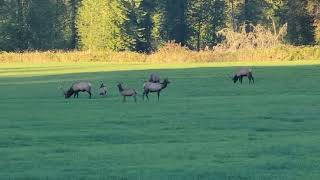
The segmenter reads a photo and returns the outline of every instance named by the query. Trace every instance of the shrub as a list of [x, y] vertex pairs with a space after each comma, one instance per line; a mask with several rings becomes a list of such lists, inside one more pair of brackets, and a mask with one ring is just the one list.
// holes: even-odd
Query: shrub
[[240, 28], [240, 32], [234, 32], [232, 29], [228, 28], [223, 29], [217, 33], [226, 38], [225, 39], [225, 40], [214, 48], [215, 50], [219, 50], [226, 51], [224, 50], [233, 51], [241, 49], [263, 49], [276, 47], [284, 45], [283, 44], [283, 39], [286, 34], [287, 30], [287, 23], [280, 28], [278, 32], [277, 33], [276, 28], [274, 28], [273, 32], [269, 29], [266, 28], [261, 25], [256, 25], [258, 26], [251, 25], [252, 32], [246, 33], [245, 26], [241, 26]]

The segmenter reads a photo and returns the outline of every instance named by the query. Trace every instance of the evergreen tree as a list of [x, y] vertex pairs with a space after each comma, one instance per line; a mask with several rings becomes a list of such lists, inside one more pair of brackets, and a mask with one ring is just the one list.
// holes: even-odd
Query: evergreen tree
[[272, 28], [274, 32], [288, 22], [288, 31], [286, 39], [288, 43], [295, 45], [313, 44], [315, 41], [320, 43], [320, 0], [314, 0], [0, 0], [0, 50], [12, 51], [62, 49], [74, 49], [78, 46], [84, 49], [96, 49], [125, 50], [148, 52], [155, 50], [165, 42], [172, 40], [188, 47], [199, 50], [205, 47], [211, 47], [217, 44], [221, 39], [216, 33], [225, 26], [238, 32], [240, 26], [245, 25], [247, 32], [252, 31], [250, 24], [255, 25], [259, 24]]
[[[24, 50], [29, 48], [31, 38], [30, 35], [31, 33], [29, 24], [30, 20], [29, 13], [31, 4], [31, 0], [17, 0], [16, 9], [17, 7], [17, 15], [15, 25], [16, 23], [17, 37], [17, 49], [20, 50]], [[13, 17], [15, 17], [14, 14]]]
[[221, 0], [194, 0], [189, 2], [187, 15], [188, 17], [188, 25], [191, 31], [189, 39], [189, 46], [197, 49], [198, 50], [207, 46], [212, 46], [216, 44], [219, 40], [216, 34], [217, 31], [224, 27], [225, 23], [225, 1]]
[[125, 13], [119, 1], [111, 0], [98, 0], [94, 1], [90, 0], [83, 0], [78, 10], [78, 17], [76, 22], [79, 36], [80, 44], [83, 49], [88, 49], [92, 50], [97, 49], [123, 50], [130, 46], [130, 42], [128, 42], [129, 37], [123, 31], [122, 27], [126, 19]]
[[142, 31], [139, 39], [137, 42], [137, 49], [138, 51], [149, 52], [152, 50], [152, 45], [151, 47], [152, 39], [152, 31], [153, 25], [152, 16], [154, 9], [154, 5], [153, 0], [142, 0], [141, 4], [140, 5], [140, 9], [142, 13], [140, 16], [140, 19], [138, 25], [139, 29]]
[[152, 16], [152, 20], [153, 24], [151, 34], [151, 49], [154, 50], [163, 45], [167, 40], [164, 35], [164, 14], [159, 7], [158, 5], [157, 7], [153, 13]]
[[77, 8], [80, 0], [69, 0], [70, 10], [70, 28], [71, 32], [70, 39], [70, 48], [74, 49], [75, 47], [76, 49], [77, 43], [77, 37], [76, 24], [76, 20]]
[[289, 42], [290, 43], [296, 45], [304, 45], [313, 44], [314, 42], [314, 33], [313, 18], [308, 12], [306, 8], [307, 8], [307, 0], [285, 0], [285, 19], [288, 24], [288, 33], [287, 38]]
[[121, 3], [123, 4], [121, 4], [124, 10], [125, 16], [126, 18], [122, 26], [123, 32], [127, 35], [127, 39], [124, 40], [127, 42], [127, 47], [129, 50], [138, 51], [138, 49], [137, 45], [138, 41], [142, 41], [142, 35], [143, 37], [142, 30], [144, 30], [139, 28], [139, 23], [142, 15], [143, 16], [144, 15], [140, 8], [141, 1], [139, 0], [122, 0]]
[[314, 24], [313, 22], [314, 30], [314, 37], [317, 44], [320, 44], [320, 0], [308, 0], [308, 4], [307, 8], [309, 13], [314, 19]]
[[20, 47], [18, 47], [18, 43], [19, 43], [17, 38], [18, 36], [18, 23], [17, 19], [18, 17], [16, 13], [14, 13], [17, 9], [17, 1], [8, 1], [0, 0], [0, 35], [1, 33], [0, 40], [0, 50], [4, 50], [8, 51], [12, 50], [16, 50]]
[[[164, 20], [162, 30], [162, 36], [165, 41], [170, 41], [172, 40], [183, 45], [185, 45], [187, 41], [188, 37], [188, 29], [186, 17], [186, 11], [188, 3], [189, 0], [162, 0], [164, 1], [158, 5], [161, 6], [163, 12], [163, 16]], [[191, 1], [190, 4], [192, 4]]]
[[130, 49], [132, 50], [146, 52], [150, 52], [152, 49], [152, 37], [153, 21], [152, 16], [154, 12], [155, 4], [152, 0], [123, 0], [122, 3], [124, 8], [127, 13], [126, 14], [126, 20], [123, 26], [125, 30], [124, 33], [126, 33], [129, 38], [128, 41], [130, 45]]
[[238, 15], [237, 13], [238, 24], [237, 26], [245, 25], [245, 28], [247, 32], [252, 31], [250, 24], [256, 25], [257, 24], [265, 24], [265, 23], [267, 20], [265, 14], [264, 14], [268, 7], [268, 5], [265, 0], [243, 0], [243, 1], [239, 3], [239, 8], [240, 10]]
[[67, 27], [64, 23], [67, 3], [63, 0], [12, 0], [8, 1], [2, 1], [0, 4], [0, 11], [1, 17], [5, 18], [5, 20], [0, 22], [0, 33], [5, 35], [5, 38], [0, 38], [0, 50], [20, 50], [18, 51], [37, 49], [37, 50], [60, 49], [66, 48], [68, 46]]

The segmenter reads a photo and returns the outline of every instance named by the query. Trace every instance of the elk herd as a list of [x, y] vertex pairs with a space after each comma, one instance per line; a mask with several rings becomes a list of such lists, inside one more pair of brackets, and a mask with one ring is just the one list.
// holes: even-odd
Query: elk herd
[[[167, 78], [166, 78], [162, 80], [160, 78], [157, 74], [153, 73], [149, 76], [149, 79], [143, 83], [143, 90], [142, 99], [144, 100], [145, 96], [149, 101], [149, 93], [157, 93], [158, 102], [159, 100], [161, 91], [165, 89], [170, 83], [169, 79]], [[89, 94], [89, 98], [91, 98], [92, 94], [92, 86], [90, 82], [84, 81], [78, 81], [74, 83], [73, 83], [70, 88], [66, 91], [61, 88], [63, 87], [60, 87], [63, 91], [64, 96], [66, 99], [71, 97], [78, 98], [79, 94], [79, 92], [85, 92]], [[250, 68], [240, 68], [231, 78], [232, 80], [235, 84], [238, 80], [242, 85], [243, 79], [243, 77], [247, 77], [249, 80], [249, 84], [254, 83], [254, 79], [252, 71]], [[124, 87], [123, 83], [118, 83], [117, 86], [119, 93], [123, 98], [123, 102], [127, 101], [126, 100], [126, 97], [133, 97], [133, 98], [136, 103], [138, 94], [137, 92], [134, 88], [130, 88]], [[100, 87], [98, 91], [100, 96], [105, 96], [108, 94], [107, 87], [104, 83], [101, 83]]]

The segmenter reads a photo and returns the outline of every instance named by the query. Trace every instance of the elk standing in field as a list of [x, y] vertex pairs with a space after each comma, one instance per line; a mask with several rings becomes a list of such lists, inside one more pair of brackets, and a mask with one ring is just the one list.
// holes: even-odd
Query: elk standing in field
[[164, 89], [165, 89], [170, 82], [168, 79], [169, 78], [165, 78], [163, 82], [154, 83], [152, 82], [145, 82], [143, 85], [144, 92], [143, 93], [143, 99], [144, 101], [144, 96], [146, 96], [149, 101], [148, 94], [153, 92], [157, 92], [158, 100], [159, 102], [160, 92]]
[[152, 73], [149, 77], [148, 83], [149, 82], [158, 83], [160, 82], [160, 77], [156, 74]]
[[100, 86], [99, 91], [99, 95], [102, 96], [106, 96], [107, 94], [107, 87], [102, 83]]
[[254, 78], [252, 72], [253, 71], [249, 68], [242, 68], [240, 69], [239, 69], [237, 73], [232, 77], [233, 82], [235, 83], [239, 80], [242, 85], [243, 76], [244, 77], [248, 77], [249, 81], [249, 84], [251, 84], [251, 80], [253, 84], [254, 82]]
[[128, 96], [132, 96], [133, 97], [135, 102], [137, 101], [136, 98], [137, 93], [134, 89], [130, 88], [123, 88], [123, 87], [122, 83], [118, 83], [117, 87], [118, 87], [120, 93], [123, 97], [123, 102], [127, 101], [126, 100], [127, 95]]
[[71, 87], [66, 91], [63, 91], [64, 95], [66, 99], [72, 97], [70, 96], [74, 95], [74, 98], [78, 98], [79, 94], [79, 92], [87, 92], [89, 94], [89, 98], [91, 98], [92, 93], [91, 92], [91, 88], [92, 86], [90, 82], [78, 81], [80, 82], [77, 82], [73, 83]]

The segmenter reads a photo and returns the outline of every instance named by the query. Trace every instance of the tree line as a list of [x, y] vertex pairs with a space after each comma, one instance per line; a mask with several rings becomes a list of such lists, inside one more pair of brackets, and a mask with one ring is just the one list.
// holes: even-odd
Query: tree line
[[228, 28], [239, 32], [243, 26], [246, 32], [252, 31], [252, 25], [259, 24], [275, 32], [286, 23], [288, 27], [285, 42], [294, 45], [313, 45], [320, 42], [320, 0], [0, 0], [0, 51], [50, 50], [62, 49], [67, 50], [78, 49], [89, 50], [113, 50], [118, 51], [127, 50], [141, 52], [152, 52], [168, 41], [174, 41], [195, 50], [212, 47], [223, 41], [224, 37], [218, 33], [221, 29]]

